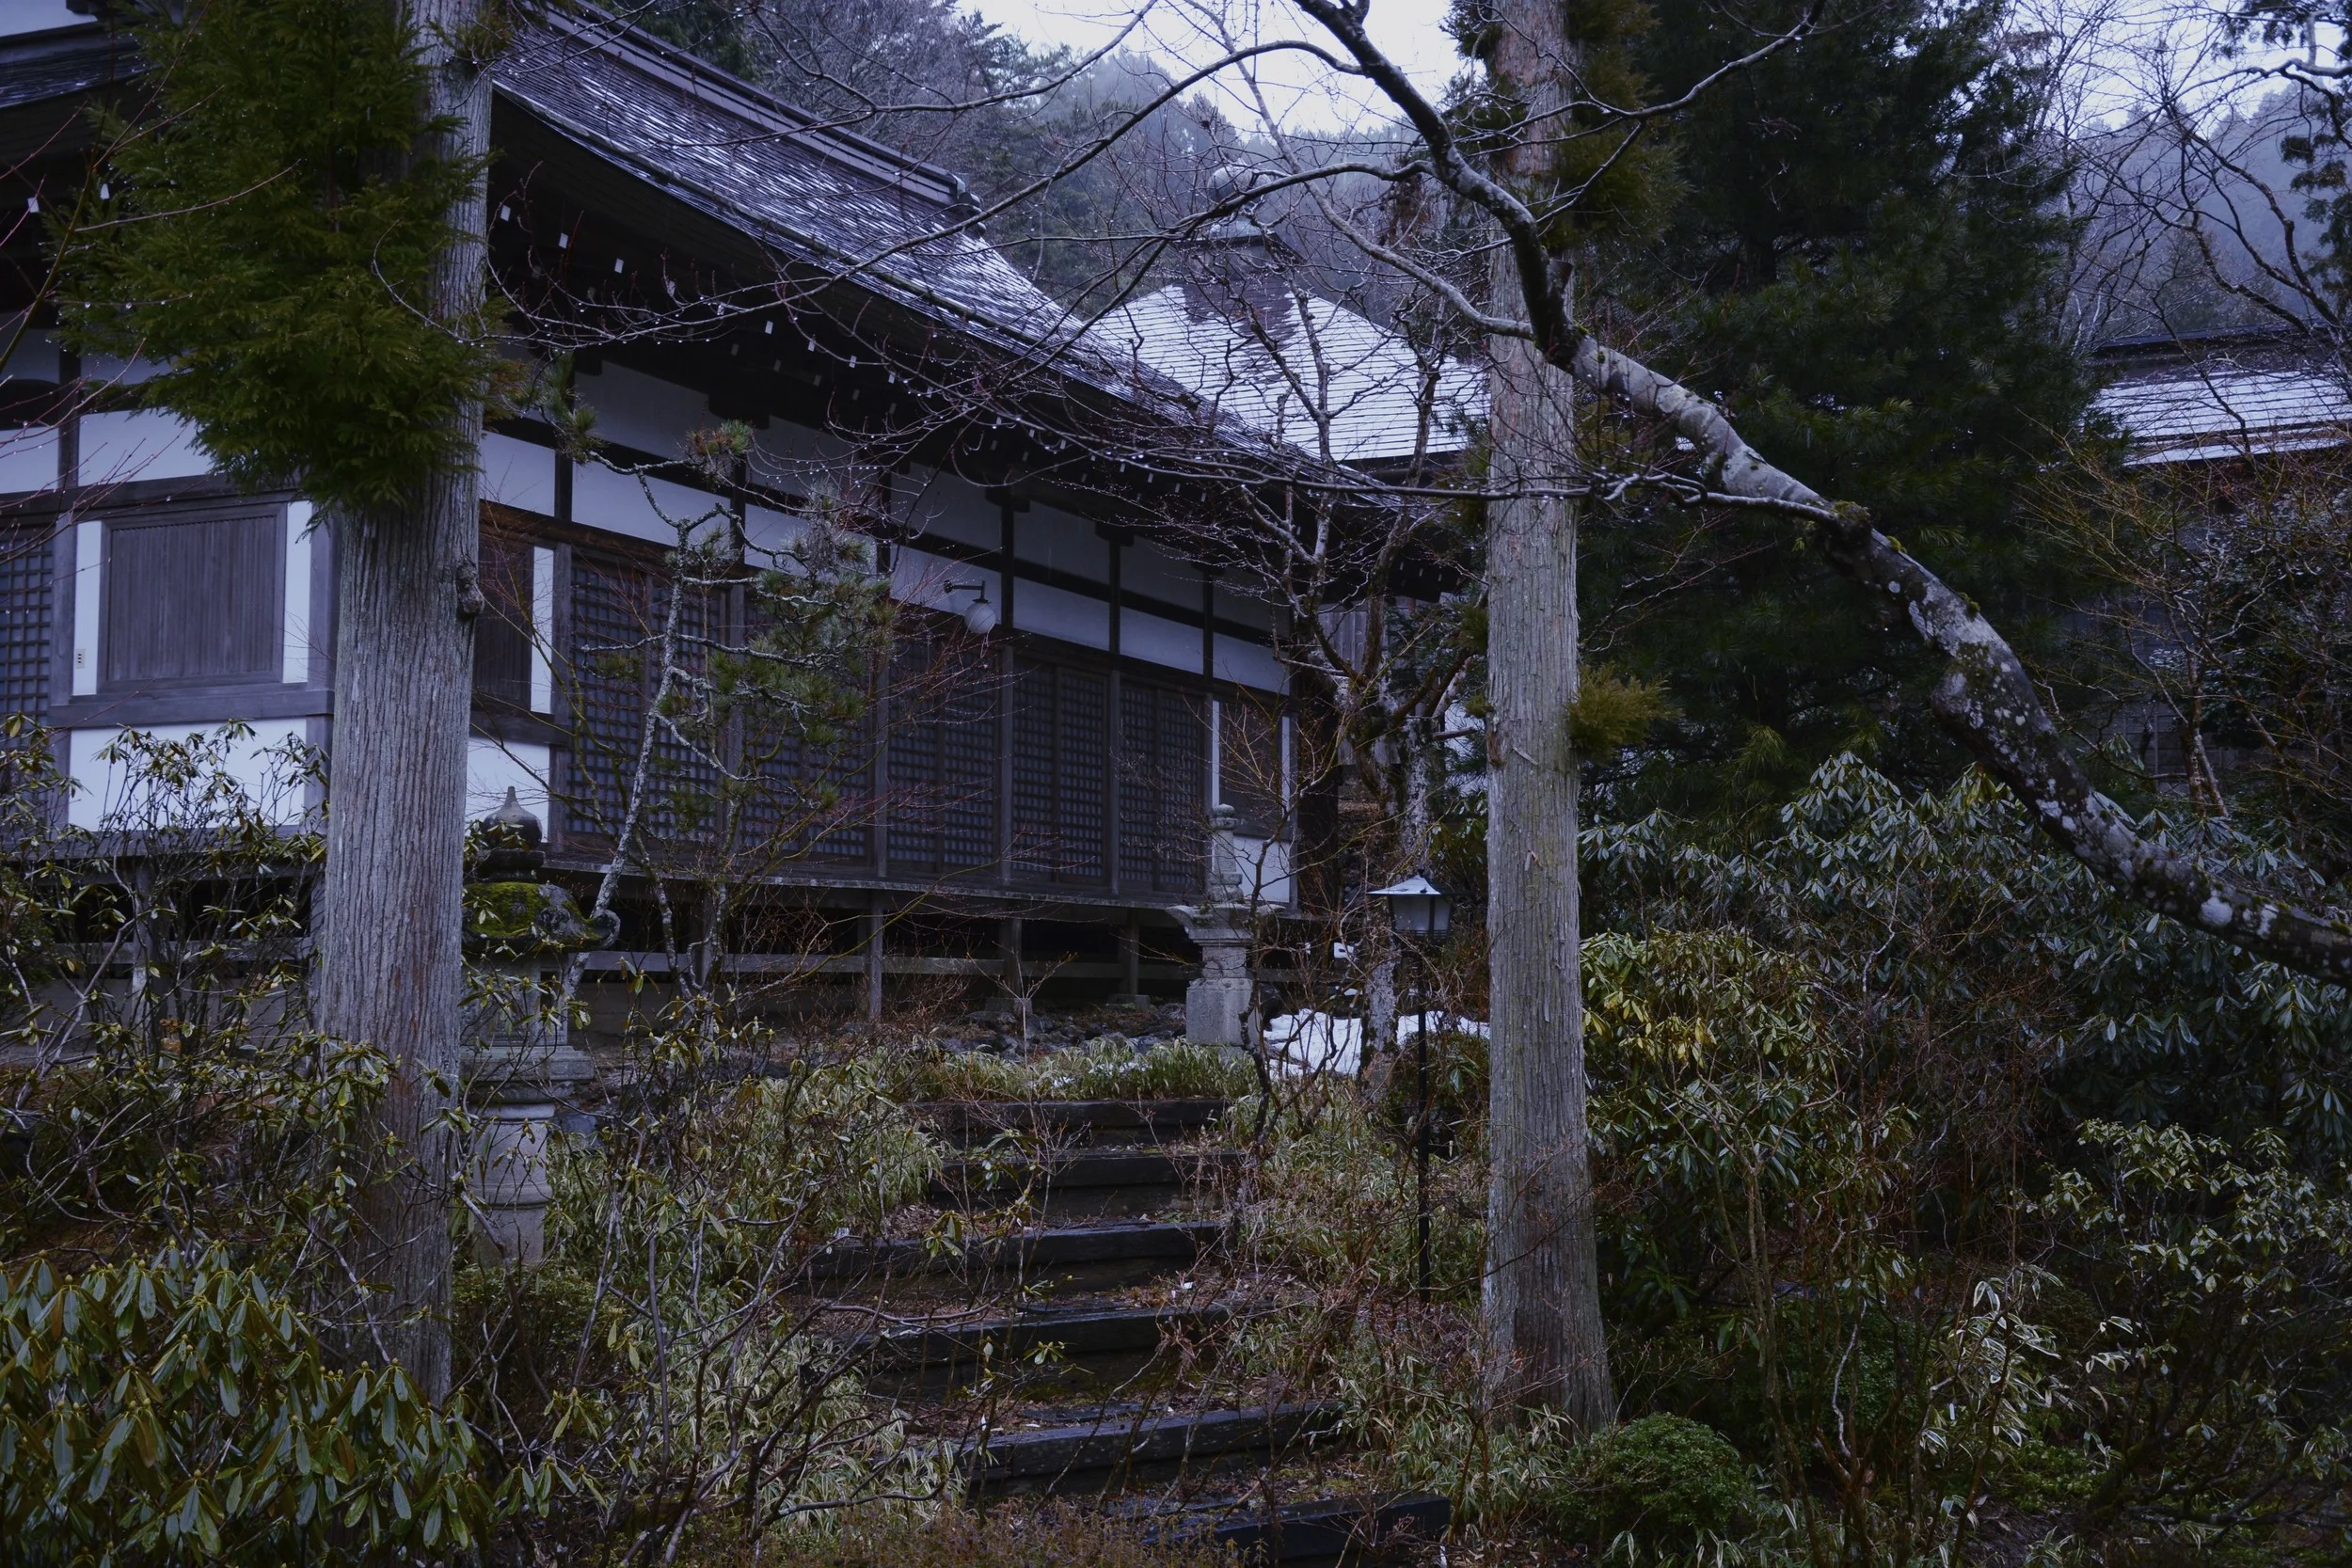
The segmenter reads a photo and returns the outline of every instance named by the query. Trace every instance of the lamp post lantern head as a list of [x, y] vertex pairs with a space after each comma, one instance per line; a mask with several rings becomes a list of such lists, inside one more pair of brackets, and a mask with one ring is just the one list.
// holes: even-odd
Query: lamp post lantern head
[[1404, 934], [1424, 937], [1444, 937], [1450, 928], [1451, 901], [1447, 895], [1425, 878], [1416, 875], [1388, 887], [1372, 891], [1370, 896], [1383, 901], [1388, 908], [1393, 928]]

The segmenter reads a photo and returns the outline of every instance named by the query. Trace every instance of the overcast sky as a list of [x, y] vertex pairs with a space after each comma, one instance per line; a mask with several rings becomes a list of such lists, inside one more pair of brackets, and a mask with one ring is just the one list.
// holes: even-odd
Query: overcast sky
[[[1147, 51], [1168, 63], [1205, 64], [1219, 54], [1218, 42], [1202, 24], [1203, 15], [1216, 14], [1239, 32], [1269, 40], [1279, 38], [1322, 39], [1317, 29], [1281, 0], [1150, 0], [1142, 24], [1127, 40], [1127, 47]], [[1295, 125], [1345, 125], [1367, 116], [1384, 121], [1394, 119], [1386, 103], [1359, 83], [1335, 84], [1328, 73], [1305, 57], [1272, 56], [1255, 66], [1269, 106], [1278, 117]], [[1145, 0], [971, 0], [981, 15], [1031, 41], [1090, 50], [1104, 47], [1133, 21]], [[1373, 0], [1368, 27], [1375, 40], [1434, 97], [1463, 63], [1442, 26], [1449, 0]], [[1257, 118], [1244, 88], [1229, 87], [1234, 119], [1246, 123]]]

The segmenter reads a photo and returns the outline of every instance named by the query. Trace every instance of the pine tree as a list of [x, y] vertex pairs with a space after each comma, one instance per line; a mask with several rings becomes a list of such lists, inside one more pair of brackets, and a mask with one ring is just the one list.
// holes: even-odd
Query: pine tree
[[[1674, 346], [1661, 356], [1686, 384], [1723, 398], [1749, 438], [1814, 487], [1865, 504], [1888, 531], [1917, 545], [2015, 636], [2044, 623], [2066, 565], [2021, 515], [2020, 489], [2084, 409], [2090, 386], [2058, 320], [2056, 273], [2069, 231], [2053, 205], [2066, 172], [2036, 131], [2042, 74], [2001, 43], [1999, 8], [1905, 1], [1834, 11], [1813, 36], [1711, 87], [1673, 129], [1680, 194], [1660, 240], [1618, 258], [1625, 295], [1663, 313]], [[1925, 782], [1960, 765], [1960, 751], [1936, 730], [1925, 700], [1934, 657], [1771, 520], [1695, 519], [1656, 506], [1589, 525], [1585, 607], [1603, 657], [1667, 682], [1683, 716], [1632, 783], [1616, 781], [1619, 810], [1662, 800], [1700, 809], [1778, 799], [1825, 756], [1851, 747], [1906, 783]], [[1640, 50], [1656, 99], [1670, 99], [1801, 13], [1794, 0], [1734, 21], [1708, 0], [1655, 0], [1656, 22]], [[1696, 548], [1673, 567], [1681, 590], [1659, 596], [1661, 555], [1683, 542]]]

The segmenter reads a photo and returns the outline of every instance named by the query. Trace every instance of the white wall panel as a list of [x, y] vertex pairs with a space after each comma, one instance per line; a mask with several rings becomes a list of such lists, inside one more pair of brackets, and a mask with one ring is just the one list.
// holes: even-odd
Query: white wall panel
[[18, 333], [18, 324], [25, 320], [23, 312], [0, 318], [0, 348], [14, 344], [4, 367], [0, 367], [0, 377], [53, 382], [62, 380], [62, 364], [59, 341], [54, 331], [34, 328]]
[[75, 521], [75, 566], [72, 598], [72, 610], [71, 693], [75, 696], [95, 694], [98, 681], [104, 537], [103, 521], [86, 516]]
[[1220, 618], [1260, 630], [1269, 630], [1272, 624], [1271, 607], [1263, 600], [1233, 590], [1221, 582], [1216, 590], [1216, 613]]
[[593, 435], [668, 460], [683, 457], [686, 439], [693, 431], [714, 427], [719, 422], [709, 412], [706, 398], [696, 390], [609, 364], [599, 374], [577, 376], [575, 384], [579, 400], [596, 410]]
[[[152, 825], [159, 802], [135, 784], [133, 767], [101, 755], [124, 731], [119, 728], [73, 730], [69, 740], [69, 772], [74, 787], [68, 807], [69, 823], [77, 828], [95, 830], [118, 826], [134, 829]], [[299, 819], [306, 804], [302, 781], [284, 757], [286, 743], [305, 739], [309, 721], [294, 719], [253, 721], [248, 735], [226, 743], [222, 769], [244, 787], [248, 799], [269, 822], [286, 823]], [[180, 742], [216, 731], [217, 723], [143, 726], [140, 732], [162, 741]]]
[[56, 487], [59, 482], [59, 446], [56, 429], [47, 426], [29, 426], [0, 432], [0, 493], [12, 494], [41, 491]]
[[1287, 689], [1287, 672], [1270, 649], [1219, 634], [1215, 642], [1216, 674], [1217, 678], [1268, 692], [1285, 692]]
[[1126, 656], [1197, 673], [1200, 673], [1202, 645], [1199, 629], [1128, 608], [1123, 611], [1121, 621], [1121, 653]]
[[199, 476], [212, 471], [210, 462], [195, 444], [196, 427], [171, 414], [151, 410], [120, 410], [84, 415], [79, 421], [80, 442], [79, 482], [86, 486]]
[[949, 590], [948, 582], [982, 582], [993, 604], [998, 599], [1000, 578], [995, 573], [902, 545], [894, 551], [891, 576], [893, 595], [901, 601], [961, 616], [979, 596], [969, 590]]
[[539, 818], [544, 829], [548, 821], [549, 747], [544, 745], [501, 741], [476, 736], [469, 738], [467, 816], [469, 821], [487, 816], [501, 807], [507, 789], [514, 788], [521, 805]]
[[720, 505], [718, 497], [669, 482], [623, 473], [593, 462], [575, 466], [573, 484], [572, 520], [580, 524], [665, 545], [675, 545], [677, 521], [693, 522]]
[[[1104, 650], [1109, 647], [1109, 607], [1107, 602], [1032, 581], [1021, 580], [1015, 584], [1014, 623], [1019, 629]], [[972, 595], [962, 595], [967, 603]]]
[[127, 359], [108, 355], [97, 354], [86, 356], [82, 365], [82, 374], [85, 381], [95, 384], [129, 386], [142, 384], [162, 372], [165, 368], [163, 362], [142, 356]]
[[553, 711], [553, 672], [550, 657], [551, 642], [556, 634], [556, 551], [549, 546], [532, 546], [532, 554], [531, 641], [529, 684], [531, 711], [546, 714]]
[[755, 566], [775, 568], [785, 564], [775, 557], [800, 539], [806, 528], [802, 518], [771, 508], [754, 504], [745, 508], [744, 531], [746, 545], [754, 553], [751, 563]]
[[313, 624], [311, 595], [311, 503], [294, 500], [287, 507], [284, 577], [281, 681], [291, 684], [307, 683], [313, 648]]
[[484, 435], [480, 451], [481, 499], [544, 515], [551, 515], [555, 509], [556, 453], [553, 449], [492, 432]]
[[88, 19], [71, 10], [65, 0], [10, 0], [8, 5], [0, 7], [0, 36], [10, 36], [86, 24]]
[[1041, 506], [1016, 516], [1015, 553], [1018, 559], [1030, 561], [1097, 582], [1107, 582], [1109, 546], [1095, 533], [1093, 524], [1073, 515]]
[[988, 549], [998, 549], [1002, 544], [1001, 509], [988, 499], [981, 488], [950, 475], [932, 473], [910, 479], [908, 492], [899, 502], [905, 526], [917, 534], [927, 533]]
[[1196, 610], [1200, 602], [1200, 579], [1197, 569], [1186, 562], [1181, 562], [1146, 541], [1138, 541], [1123, 552], [1121, 567], [1122, 586], [1125, 590]]

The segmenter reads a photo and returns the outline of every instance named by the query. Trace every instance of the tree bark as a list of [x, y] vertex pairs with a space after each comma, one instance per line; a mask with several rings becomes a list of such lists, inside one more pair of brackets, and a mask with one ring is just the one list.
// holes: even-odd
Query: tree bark
[[[1614, 1408], [1599, 1304], [1585, 1103], [1577, 852], [1577, 765], [1567, 733], [1579, 679], [1575, 508], [1564, 496], [1575, 469], [1573, 384], [1522, 337], [1491, 339], [1486, 589], [1488, 629], [1487, 839], [1490, 992], [1489, 1189], [1483, 1317], [1488, 1392], [1498, 1408], [1556, 1408], [1586, 1432], [1610, 1424]], [[1501, 8], [1490, 68], [1498, 87], [1525, 105], [1509, 173], [1539, 189], [1549, 169], [1549, 144], [1571, 63], [1558, 0], [1514, 0]], [[1490, 290], [1499, 309], [1520, 304], [1523, 284], [1507, 245], [1492, 261]]]
[[1490, 377], [1493, 495], [1488, 503], [1486, 586], [1490, 712], [1486, 778], [1490, 999], [1489, 1185], [1483, 1312], [1489, 1391], [1498, 1405], [1557, 1408], [1588, 1432], [1613, 1420], [1613, 1405], [1599, 1304], [1586, 1121], [1580, 959], [1576, 763], [1568, 738], [1568, 716], [1578, 689], [1575, 515], [1557, 490], [1573, 436], [1568, 383], [1520, 339], [1496, 342]]
[[[408, 502], [332, 517], [337, 583], [336, 666], [326, 859], [317, 919], [318, 1023], [328, 1036], [378, 1047], [393, 1059], [393, 1077], [377, 1113], [383, 1151], [358, 1199], [361, 1271], [371, 1291], [366, 1325], [377, 1350], [401, 1365], [427, 1399], [448, 1393], [453, 1141], [443, 1121], [456, 1085], [460, 1007], [465, 783], [477, 589], [479, 400], [469, 400], [454, 413], [451, 465], [420, 480]], [[487, 147], [488, 79], [479, 63], [453, 45], [475, 21], [481, 0], [418, 0], [408, 10], [430, 72], [428, 114], [451, 122], [420, 149], [425, 156], [478, 160]], [[452, 331], [471, 331], [482, 304], [485, 190], [479, 177], [451, 212], [452, 235], [425, 308]]]

